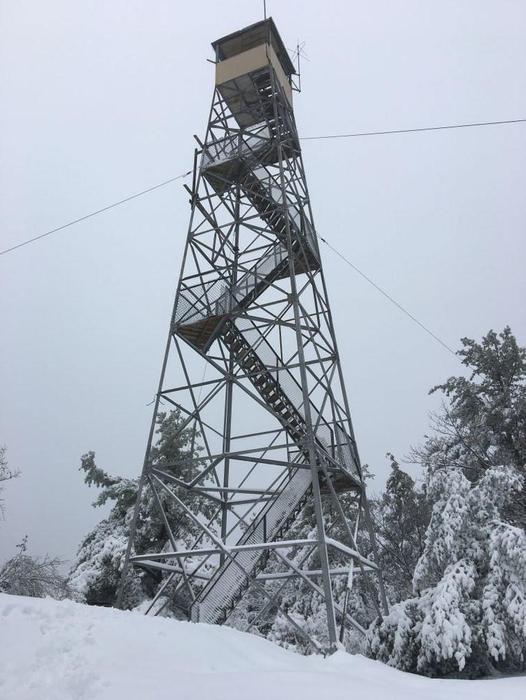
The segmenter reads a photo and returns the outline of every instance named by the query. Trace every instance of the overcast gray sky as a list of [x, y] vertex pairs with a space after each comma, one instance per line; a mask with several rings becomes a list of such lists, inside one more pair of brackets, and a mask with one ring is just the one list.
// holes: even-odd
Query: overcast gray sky
[[[96, 494], [84, 485], [78, 467], [81, 453], [93, 448], [101, 467], [134, 477], [140, 468], [168, 322], [190, 213], [181, 181], [0, 259], [0, 442], [7, 444], [11, 466], [20, 469], [23, 476], [7, 488], [7, 521], [0, 524], [0, 560], [8, 556], [26, 532], [33, 550], [71, 558], [81, 538], [103, 514], [89, 507]], [[185, 2], [132, 1], [0, 2], [1, 249], [190, 169], [194, 134], [204, 134], [213, 87], [210, 41], [262, 18], [262, 1]], [[488, 330], [510, 324], [521, 342], [526, 344], [525, 261], [526, 124], [358, 139], [303, 142], [304, 156], [318, 232], [454, 347], [462, 335], [478, 338]], [[268, 0], [267, 5], [289, 49], [304, 40], [309, 61], [303, 62], [303, 92], [294, 101], [301, 136], [526, 117], [526, 3], [522, 0], [284, 1]], [[386, 450], [401, 456], [423, 435], [436, 398], [426, 395], [429, 388], [459, 370], [458, 362], [325, 247], [322, 253], [361, 455], [377, 474], [376, 488], [380, 488], [387, 472]]]

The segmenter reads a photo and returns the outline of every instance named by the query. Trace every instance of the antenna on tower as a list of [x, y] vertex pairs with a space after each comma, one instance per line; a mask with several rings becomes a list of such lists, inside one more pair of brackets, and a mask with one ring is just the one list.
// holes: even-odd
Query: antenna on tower
[[294, 51], [289, 50], [292, 54], [295, 63], [296, 69], [296, 75], [291, 75], [291, 82], [293, 90], [297, 92], [301, 92], [301, 65], [300, 58], [305, 58], [308, 62], [309, 60], [304, 51], [305, 41], [300, 43], [298, 38], [296, 48]]

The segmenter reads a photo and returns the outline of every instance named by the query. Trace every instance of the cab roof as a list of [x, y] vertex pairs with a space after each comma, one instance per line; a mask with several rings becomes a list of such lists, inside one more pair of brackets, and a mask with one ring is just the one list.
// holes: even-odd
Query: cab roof
[[212, 42], [212, 46], [215, 50], [217, 59], [221, 61], [241, 53], [264, 43], [269, 43], [274, 49], [287, 76], [294, 75], [296, 71], [272, 18], [268, 18], [248, 26]]

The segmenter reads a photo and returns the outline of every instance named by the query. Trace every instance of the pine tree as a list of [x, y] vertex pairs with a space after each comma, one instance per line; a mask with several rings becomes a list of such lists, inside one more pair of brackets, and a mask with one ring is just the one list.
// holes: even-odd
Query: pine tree
[[518, 670], [523, 669], [526, 646], [526, 537], [524, 531], [500, 520], [501, 514], [523, 486], [522, 477], [513, 468], [495, 467], [487, 470], [474, 485], [458, 471], [439, 471], [430, 481], [430, 490], [435, 500], [424, 549], [414, 574], [414, 587], [419, 597], [411, 598], [392, 608], [389, 616], [371, 627], [368, 640], [369, 652], [372, 656], [404, 670], [442, 676], [460, 674], [470, 677], [487, 674], [491, 669]]
[[484, 675], [494, 670], [513, 671], [526, 669], [526, 545], [524, 499], [526, 452], [526, 351], [519, 346], [507, 327], [499, 336], [492, 331], [479, 343], [465, 338], [459, 355], [471, 372], [469, 377], [453, 377], [435, 389], [442, 390], [449, 402], [435, 420], [435, 433], [427, 437], [422, 447], [414, 451], [426, 470], [427, 494], [432, 510], [423, 550], [413, 576], [414, 597], [394, 606], [386, 618], [375, 622], [369, 630], [367, 642], [369, 655], [401, 669], [436, 676], [460, 675], [470, 677]]
[[[138, 480], [110, 475], [96, 465], [94, 452], [89, 452], [81, 458], [81, 471], [85, 473], [84, 482], [101, 489], [93, 506], [100, 506], [109, 501], [114, 504], [107, 518], [103, 519], [88, 535], [81, 544], [74, 564], [69, 575], [69, 585], [79, 600], [91, 604], [111, 606], [115, 601], [129, 535], [129, 528], [138, 492]], [[158, 415], [156, 435], [157, 439], [151, 451], [151, 464], [186, 481], [191, 480], [197, 473], [195, 459], [199, 454], [198, 435], [193, 428], [182, 427], [182, 419], [178, 410]], [[169, 545], [169, 535], [151, 490], [145, 487], [139, 506], [136, 540], [137, 551], [160, 551]], [[133, 570], [127, 580], [124, 603], [126, 607], [135, 607], [152, 597], [163, 578], [161, 574], [156, 577]], [[172, 499], [167, 499], [161, 492], [161, 498], [171, 530], [181, 548], [189, 546], [197, 533], [195, 525], [187, 515], [176, 508]], [[213, 512], [210, 504], [203, 496], [195, 495], [191, 500], [185, 499], [193, 511], [211, 519]], [[171, 601], [172, 606], [177, 606], [178, 599]]]
[[[433, 434], [427, 437], [422, 445], [412, 451], [414, 461], [421, 464], [429, 472], [438, 469], [460, 469], [471, 482], [475, 481], [491, 466], [510, 465], [526, 477], [526, 348], [519, 346], [508, 326], [499, 334], [491, 330], [479, 343], [466, 337], [462, 339], [462, 348], [457, 353], [470, 372], [469, 376], [450, 377], [446, 382], [433, 388], [430, 393], [441, 391], [448, 402], [443, 404], [441, 412], [434, 416]], [[526, 493], [517, 493], [506, 515], [516, 525], [526, 527]]]
[[412, 591], [412, 582], [414, 569], [423, 551], [426, 530], [429, 523], [430, 511], [424, 490], [418, 489], [412, 477], [401, 469], [399, 464], [392, 454], [388, 454], [391, 464], [391, 472], [386, 484], [385, 490], [377, 501], [373, 503], [373, 512], [379, 552], [379, 557], [389, 602], [394, 603], [408, 597]]

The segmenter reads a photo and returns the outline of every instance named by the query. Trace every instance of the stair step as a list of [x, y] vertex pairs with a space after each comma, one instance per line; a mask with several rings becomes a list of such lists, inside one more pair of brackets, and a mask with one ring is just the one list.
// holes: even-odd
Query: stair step
[[262, 392], [264, 394], [265, 398], [269, 400], [270, 401], [275, 401], [279, 396], [278, 392], [276, 390], [274, 385], [273, 384], [269, 384], [267, 388], [266, 386]]

